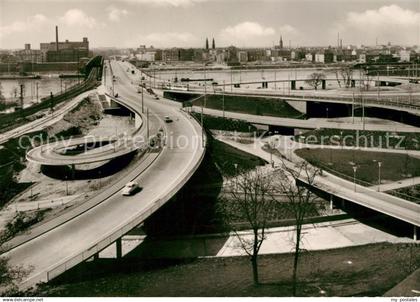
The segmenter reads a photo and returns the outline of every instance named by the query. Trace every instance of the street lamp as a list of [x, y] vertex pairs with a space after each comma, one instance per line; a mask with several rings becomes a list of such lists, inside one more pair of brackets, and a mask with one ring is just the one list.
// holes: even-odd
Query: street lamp
[[68, 186], [68, 177], [69, 176], [65, 175], [66, 190], [66, 195], [68, 196], [69, 195]]
[[380, 161], [378, 161], [378, 192], [380, 192], [381, 178], [381, 170], [382, 162]]
[[354, 171], [353, 175], [354, 187], [354, 192], [356, 192], [356, 177], [357, 167], [355, 164], [353, 167], [353, 173]]

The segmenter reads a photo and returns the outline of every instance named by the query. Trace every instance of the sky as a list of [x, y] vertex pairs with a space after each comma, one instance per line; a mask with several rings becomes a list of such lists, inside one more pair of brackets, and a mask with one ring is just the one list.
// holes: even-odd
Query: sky
[[39, 42], [55, 41], [55, 25], [59, 25], [59, 39], [79, 41], [88, 36], [91, 48], [102, 47], [136, 47], [143, 45], [158, 47], [204, 47], [206, 37], [215, 39], [217, 46], [258, 47], [270, 47], [278, 44], [281, 34], [285, 46], [337, 46], [337, 34], [343, 41], [343, 45], [372, 45], [389, 43], [411, 46], [420, 44], [420, 0], [0, 0], [0, 48], [5, 49], [23, 48], [24, 43], [32, 43], [32, 48], [39, 49]]

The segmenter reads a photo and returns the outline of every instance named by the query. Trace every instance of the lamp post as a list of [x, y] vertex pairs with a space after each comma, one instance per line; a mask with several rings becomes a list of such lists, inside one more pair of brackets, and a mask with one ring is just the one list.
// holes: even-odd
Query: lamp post
[[380, 161], [378, 161], [378, 192], [380, 192], [381, 178], [381, 170], [382, 162]]
[[235, 171], [235, 189], [237, 189], [238, 185], [238, 178], [237, 180], [238, 174], [237, 176], [238, 172], [238, 164], [236, 163], [234, 163]]
[[353, 173], [354, 171], [353, 175], [354, 187], [354, 192], [356, 192], [356, 177], [357, 167], [355, 164], [353, 167]]

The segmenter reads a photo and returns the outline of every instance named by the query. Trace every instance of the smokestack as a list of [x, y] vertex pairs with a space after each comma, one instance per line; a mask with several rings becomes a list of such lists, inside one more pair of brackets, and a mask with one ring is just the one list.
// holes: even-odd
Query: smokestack
[[58, 42], [59, 44], [58, 40], [59, 42], [58, 37], [58, 26], [56, 26], [55, 30], [56, 28], [56, 49], [57, 53], [59, 49], [59, 45]]

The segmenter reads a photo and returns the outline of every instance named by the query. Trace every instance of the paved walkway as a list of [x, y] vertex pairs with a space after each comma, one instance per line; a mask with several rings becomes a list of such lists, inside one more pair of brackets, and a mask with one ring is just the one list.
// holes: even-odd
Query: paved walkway
[[[360, 223], [352, 219], [343, 221], [322, 223], [313, 225], [304, 225], [302, 236], [302, 248], [310, 251], [346, 247], [381, 242], [413, 242], [408, 238], [400, 238], [381, 231]], [[295, 226], [284, 227], [269, 229], [267, 233], [267, 238], [263, 243], [260, 250], [261, 254], [288, 253], [294, 251], [295, 233]], [[223, 247], [216, 256], [228, 256], [247, 255], [241, 245], [237, 235], [231, 235]], [[252, 242], [253, 235], [250, 231], [238, 232], [242, 240]]]
[[[145, 241], [146, 236], [140, 235], [127, 235], [122, 238], [122, 249], [123, 255], [127, 255], [134, 250], [134, 254], [139, 254], [144, 257], [169, 258], [218, 257], [238, 256], [245, 255], [245, 251], [241, 247], [237, 235], [233, 234], [228, 235], [222, 234], [214, 234], [210, 235], [203, 235], [186, 238], [180, 238], [160, 239], [156, 241]], [[304, 225], [303, 232], [303, 248], [309, 250], [318, 250], [338, 248], [383, 242], [413, 242], [408, 238], [400, 238], [363, 224], [353, 219], [346, 219], [338, 221]], [[295, 232], [293, 227], [283, 227], [271, 228], [266, 231], [267, 237], [261, 247], [260, 254], [268, 254], [289, 253], [294, 251], [294, 240]], [[116, 250], [115, 243], [101, 252], [99, 256], [102, 258], [116, 258]], [[246, 240], [251, 240], [253, 236], [250, 231], [243, 231], [238, 234]]]

